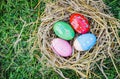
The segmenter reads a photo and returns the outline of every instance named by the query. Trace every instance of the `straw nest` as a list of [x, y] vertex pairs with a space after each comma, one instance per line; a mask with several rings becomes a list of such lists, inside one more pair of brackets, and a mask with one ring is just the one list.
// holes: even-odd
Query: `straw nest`
[[[108, 7], [101, 1], [103, 0], [58, 0], [55, 2], [48, 2], [48, 0], [46, 0], [46, 7], [44, 12], [41, 17], [41, 24], [38, 31], [39, 41], [39, 45], [41, 53], [42, 51], [42, 55], [41, 59], [47, 59], [47, 61], [46, 65], [52, 67], [57, 72], [64, 78], [65, 78], [64, 73], [63, 75], [59, 68], [71, 69], [75, 70], [81, 77], [85, 77], [88, 78], [92, 72], [93, 67], [94, 69], [94, 63], [95, 65], [97, 61], [101, 61], [102, 62], [106, 58], [110, 57], [112, 61], [117, 72], [118, 72], [113, 60], [115, 54], [120, 53], [119, 46], [120, 48], [120, 39], [118, 35], [118, 30], [120, 27], [120, 23], [117, 19], [113, 18], [111, 14], [108, 10]], [[50, 44], [51, 46], [51, 40], [57, 37], [53, 31], [52, 27], [55, 22], [61, 20], [69, 22], [69, 16], [73, 13], [77, 13], [75, 12], [83, 14], [85, 16], [86, 16], [89, 21], [91, 28], [91, 30], [90, 31], [97, 36], [97, 42], [96, 44], [91, 50], [82, 52], [77, 51], [73, 49], [73, 54], [72, 56], [68, 58], [64, 58], [56, 55], [51, 49]], [[104, 73], [102, 69], [102, 67], [105, 64], [99, 65], [98, 63], [98, 66], [101, 66], [100, 68], [104, 76], [107, 77]], [[73, 40], [69, 41], [72, 46], [74, 38]], [[76, 36], [78, 35], [77, 33]]]

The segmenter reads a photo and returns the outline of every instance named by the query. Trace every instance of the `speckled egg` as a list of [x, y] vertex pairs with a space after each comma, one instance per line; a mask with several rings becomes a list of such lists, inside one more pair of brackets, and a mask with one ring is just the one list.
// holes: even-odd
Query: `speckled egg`
[[63, 21], [59, 21], [55, 23], [53, 27], [53, 29], [56, 35], [61, 38], [65, 40], [70, 40], [74, 38], [75, 34], [75, 33], [71, 26], [67, 23]]
[[71, 56], [72, 54], [72, 48], [70, 44], [65, 40], [58, 38], [54, 38], [56, 39], [53, 39], [51, 43], [51, 47], [54, 52], [55, 53], [60, 56], [65, 57]]
[[96, 43], [96, 36], [94, 34], [88, 33], [86, 34], [84, 34], [79, 36], [75, 39], [73, 44], [75, 49], [79, 51], [85, 51], [91, 49]]
[[85, 33], [89, 32], [90, 28], [90, 26], [86, 17], [79, 13], [73, 13], [72, 15], [71, 13], [70, 19], [70, 23], [72, 27], [73, 27], [75, 31], [81, 34], [85, 34]]

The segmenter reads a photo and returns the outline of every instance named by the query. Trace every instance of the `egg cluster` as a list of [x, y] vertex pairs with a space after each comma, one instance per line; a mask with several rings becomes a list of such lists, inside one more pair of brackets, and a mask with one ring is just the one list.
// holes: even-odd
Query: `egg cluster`
[[90, 49], [95, 45], [96, 41], [96, 36], [94, 34], [90, 33], [89, 34], [90, 28], [90, 26], [88, 21], [87, 18], [85, 18], [82, 14], [78, 13], [73, 13], [72, 15], [71, 13], [70, 20], [70, 24], [67, 24], [69, 23], [63, 21], [59, 21], [55, 23], [54, 22], [53, 29], [55, 33], [59, 38], [57, 38], [53, 39], [51, 43], [51, 47], [54, 52], [55, 53], [60, 56], [65, 57], [71, 56], [72, 54], [72, 47], [69, 43], [68, 41], [73, 39], [75, 36], [75, 32], [79, 34], [81, 34], [77, 37], [76, 38], [73, 43], [73, 46], [76, 50], [81, 51], [86, 51]]

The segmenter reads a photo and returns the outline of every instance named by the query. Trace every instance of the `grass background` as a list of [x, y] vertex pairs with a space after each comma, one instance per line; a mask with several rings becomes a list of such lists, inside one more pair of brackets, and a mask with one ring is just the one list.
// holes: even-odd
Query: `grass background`
[[[50, 79], [62, 79], [58, 74], [54, 72], [52, 68], [47, 68], [44, 64], [43, 62], [39, 62], [36, 58], [41, 56], [39, 49], [36, 43], [37, 39], [36, 35], [37, 33], [38, 28], [40, 24], [40, 19], [39, 21], [40, 15], [44, 10], [45, 6], [45, 3], [39, 0], [0, 0], [0, 79], [43, 79], [41, 78]], [[111, 7], [110, 9], [111, 13], [113, 13], [116, 18], [120, 19], [120, 0], [104, 0], [104, 1], [107, 5]], [[104, 62], [108, 68], [104, 70], [108, 77], [111, 79], [115, 78], [116, 76], [117, 75], [115, 70], [110, 59], [109, 58], [104, 61]], [[62, 70], [65, 76], [70, 78], [71, 79], [79, 79], [79, 76], [73, 70], [69, 70], [63, 69]], [[104, 79], [104, 77], [97, 67], [96, 65], [94, 72], [97, 74], [102, 78], [100, 79]], [[117, 65], [117, 67], [120, 71], [120, 57], [118, 54], [115, 61]], [[38, 3], [39, 1], [41, 5], [36, 8], [35, 7]], [[97, 78], [93, 75], [91, 79], [95, 79]]]

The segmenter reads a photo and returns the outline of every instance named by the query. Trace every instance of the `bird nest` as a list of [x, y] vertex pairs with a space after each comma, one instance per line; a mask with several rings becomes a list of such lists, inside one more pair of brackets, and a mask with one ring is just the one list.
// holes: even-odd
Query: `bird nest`
[[[46, 7], [44, 12], [41, 16], [41, 24], [39, 27], [38, 33], [39, 45], [40, 50], [42, 54], [41, 60], [42, 59], [47, 59], [47, 61], [46, 65], [52, 67], [57, 72], [64, 78], [65, 78], [64, 73], [63, 75], [60, 69], [62, 68], [65, 69], [71, 69], [76, 71], [81, 77], [85, 77], [88, 78], [89, 76], [92, 72], [91, 72], [94, 67], [94, 64], [98, 61], [103, 60], [109, 57], [112, 59], [115, 57], [113, 56], [119, 52], [120, 52], [119, 47], [120, 49], [120, 39], [118, 35], [118, 30], [120, 27], [120, 23], [117, 19], [113, 18], [111, 13], [108, 11], [108, 7], [101, 1], [103, 0], [58, 0], [53, 2], [49, 2], [46, 0], [45, 3], [46, 3]], [[97, 42], [95, 46], [91, 49], [87, 51], [77, 51], [73, 48], [73, 53], [71, 57], [66, 58], [56, 55], [52, 50], [50, 46], [51, 45], [51, 41], [55, 38], [57, 38], [57, 37], [53, 31], [53, 24], [58, 21], [60, 20], [65, 21], [69, 23], [69, 18], [72, 13], [80, 13], [84, 15], [88, 20], [90, 25], [90, 32], [91, 32], [96, 35], [97, 39]], [[73, 46], [73, 40], [69, 41], [68, 42]], [[77, 36], [78, 36], [77, 32], [76, 35]], [[114, 64], [114, 61], [113, 62]], [[117, 69], [116, 70], [117, 72]]]

